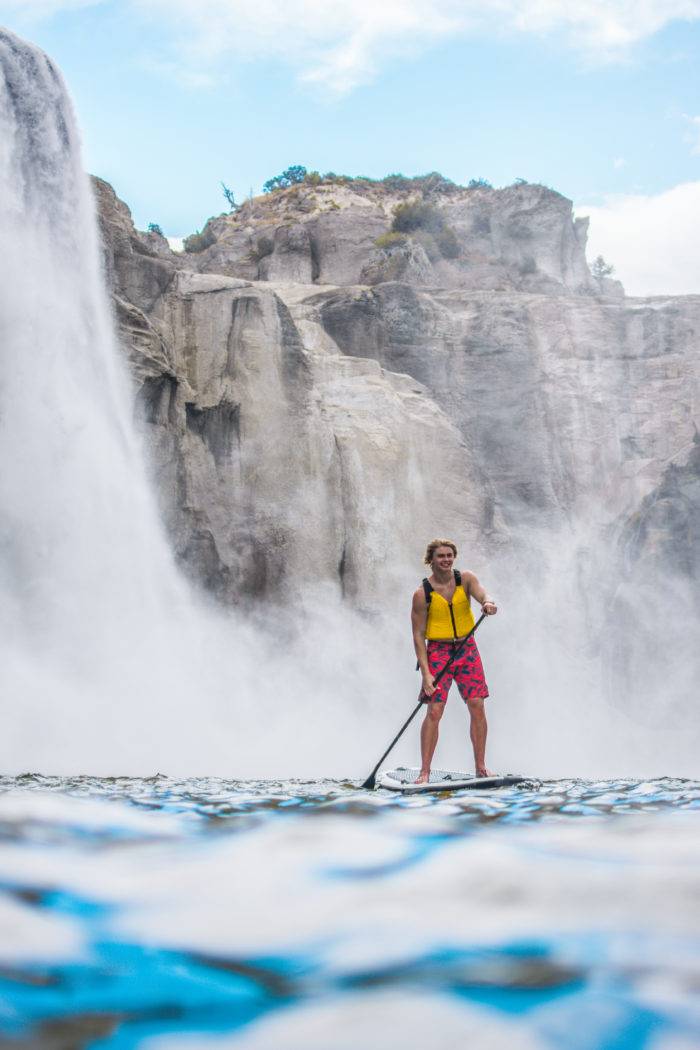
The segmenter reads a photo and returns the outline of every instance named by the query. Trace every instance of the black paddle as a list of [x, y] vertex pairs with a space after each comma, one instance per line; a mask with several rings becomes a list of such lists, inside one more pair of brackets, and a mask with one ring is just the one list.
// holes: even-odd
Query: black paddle
[[[423, 704], [431, 700], [421, 691], [417, 705], [379, 760], [370, 774], [360, 787], [370, 790], [374, 788], [376, 783], [376, 774], [380, 766], [398, 741]], [[459, 647], [455, 648], [452, 654], [442, 669], [434, 676], [433, 681], [435, 685], [449, 668], [454, 661], [462, 654], [468, 640], [472, 636], [487, 614], [482, 612], [474, 626], [462, 641]]]

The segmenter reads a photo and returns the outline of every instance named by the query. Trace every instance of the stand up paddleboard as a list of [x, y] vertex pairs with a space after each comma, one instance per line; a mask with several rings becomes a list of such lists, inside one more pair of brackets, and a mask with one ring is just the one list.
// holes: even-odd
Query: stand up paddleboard
[[393, 770], [380, 772], [376, 778], [376, 787], [406, 793], [415, 793], [451, 790], [496, 788], [510, 786], [525, 782], [528, 778], [513, 774], [494, 775], [487, 777], [481, 777], [461, 771], [432, 770], [428, 783], [416, 784], [420, 769], [400, 767]]

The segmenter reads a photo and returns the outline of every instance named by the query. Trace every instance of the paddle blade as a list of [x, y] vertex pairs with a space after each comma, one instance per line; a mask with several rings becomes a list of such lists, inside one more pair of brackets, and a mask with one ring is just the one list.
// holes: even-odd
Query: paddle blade
[[374, 790], [376, 783], [376, 778], [373, 772], [365, 781], [361, 786], [362, 789], [369, 790]]

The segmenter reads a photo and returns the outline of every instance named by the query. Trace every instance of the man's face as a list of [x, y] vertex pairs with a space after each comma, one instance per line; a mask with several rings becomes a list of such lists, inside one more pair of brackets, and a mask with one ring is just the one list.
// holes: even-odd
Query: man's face
[[439, 546], [435, 551], [433, 556], [432, 565], [433, 569], [437, 569], [442, 572], [451, 571], [454, 561], [454, 552], [449, 546]]

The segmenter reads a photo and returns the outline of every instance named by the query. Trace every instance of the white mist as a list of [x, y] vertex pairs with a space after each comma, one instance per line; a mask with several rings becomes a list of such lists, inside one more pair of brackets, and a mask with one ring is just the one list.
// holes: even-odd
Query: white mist
[[[381, 624], [367, 624], [343, 607], [330, 587], [304, 614], [304, 632], [293, 642], [281, 642], [273, 608], [266, 631], [202, 604], [178, 574], [157, 513], [132, 418], [132, 396], [117, 346], [101, 268], [93, 199], [82, 168], [76, 124], [60, 76], [42, 52], [2, 30], [0, 48], [5, 77], [0, 96], [0, 225], [4, 233], [0, 264], [0, 655], [4, 717], [0, 742], [0, 768], [4, 772], [258, 776], [365, 776], [414, 704], [419, 682], [413, 668], [408, 615], [411, 589], [419, 583], [421, 568], [404, 568], [405, 602], [388, 597]], [[537, 573], [519, 566], [486, 569], [471, 563], [500, 601], [502, 613], [482, 626], [479, 637], [492, 690], [489, 762], [495, 767], [540, 775], [625, 775], [691, 771], [695, 753], [683, 729], [633, 724], [603, 701], [598, 660], [582, 639], [587, 602], [577, 589], [573, 541]], [[435, 765], [464, 766], [471, 760], [465, 715], [453, 692]], [[416, 763], [418, 717], [391, 760]], [[277, 609], [280, 622], [296, 613]], [[429, 537], [416, 537], [418, 551]]]

